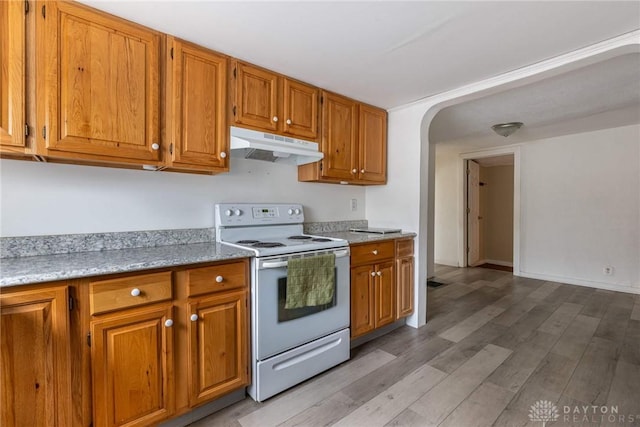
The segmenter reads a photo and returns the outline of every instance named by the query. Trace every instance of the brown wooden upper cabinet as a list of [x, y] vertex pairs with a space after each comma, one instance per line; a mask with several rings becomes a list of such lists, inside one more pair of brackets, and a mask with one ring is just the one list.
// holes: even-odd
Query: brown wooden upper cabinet
[[312, 181], [369, 185], [386, 183], [387, 123], [387, 115], [385, 111], [327, 91], [322, 91], [322, 134], [321, 149], [325, 156], [322, 161], [300, 166], [298, 175], [299, 181]]
[[167, 144], [165, 144], [165, 163], [169, 169], [180, 170], [196, 170], [214, 173], [228, 171], [229, 134], [226, 120], [227, 82], [227, 57], [199, 46], [170, 37], [167, 38], [167, 50], [166, 124]]
[[39, 153], [51, 157], [107, 160], [117, 162], [159, 165], [161, 160], [160, 109], [161, 82], [160, 77], [162, 34], [158, 32], [75, 3], [60, 1], [43, 2], [36, 26], [37, 30], [38, 91], [42, 94], [38, 101]]
[[237, 125], [270, 132], [283, 134], [314, 141], [318, 139], [318, 124], [319, 92], [318, 88], [296, 81], [264, 69], [239, 61], [234, 61], [232, 65], [233, 74], [232, 89], [232, 122]]
[[23, 1], [0, 1], [0, 62], [1, 66], [0, 79], [0, 153], [24, 153], [26, 146], [25, 128], [26, 124], [25, 110], [26, 58], [26, 20], [25, 5]]

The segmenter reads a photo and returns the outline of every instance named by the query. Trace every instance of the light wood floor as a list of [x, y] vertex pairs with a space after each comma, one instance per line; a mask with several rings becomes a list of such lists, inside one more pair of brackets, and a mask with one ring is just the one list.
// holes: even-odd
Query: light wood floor
[[[640, 426], [640, 296], [516, 277], [507, 272], [475, 268], [457, 268], [438, 266], [435, 279], [448, 285], [437, 288], [428, 288], [428, 324], [421, 329], [403, 327], [352, 350], [352, 359], [261, 404], [248, 398], [198, 422], [194, 426], [401, 426], [543, 426], [542, 421], [529, 420], [531, 406], [542, 400], [551, 402], [558, 407], [559, 418], [547, 426]], [[565, 406], [572, 412], [565, 416]]]

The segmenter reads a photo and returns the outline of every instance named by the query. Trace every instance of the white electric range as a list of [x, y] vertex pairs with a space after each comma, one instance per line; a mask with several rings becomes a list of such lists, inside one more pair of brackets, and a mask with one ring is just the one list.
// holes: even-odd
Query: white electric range
[[[350, 353], [350, 301], [349, 248], [347, 240], [303, 234], [304, 210], [301, 204], [229, 203], [215, 204], [216, 239], [219, 243], [253, 251], [256, 255], [252, 262], [251, 303], [252, 382], [248, 389], [249, 395], [257, 401], [262, 401], [313, 376], [349, 359]], [[329, 253], [335, 254], [335, 285], [333, 301], [324, 305], [285, 309], [287, 282], [287, 265], [290, 258], [310, 257]]]

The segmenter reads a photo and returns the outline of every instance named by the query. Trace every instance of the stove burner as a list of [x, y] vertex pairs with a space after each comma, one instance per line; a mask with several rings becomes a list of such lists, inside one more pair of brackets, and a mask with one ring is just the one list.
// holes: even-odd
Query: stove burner
[[293, 240], [305, 240], [312, 239], [312, 237], [311, 236], [297, 235], [296, 236], [292, 236], [288, 237], [288, 239]]
[[238, 244], [252, 244], [259, 243], [259, 241], [257, 240], [242, 240], [235, 242]]
[[312, 238], [312, 241], [315, 242], [331, 242], [332, 240], [328, 238]]
[[258, 242], [253, 244], [250, 246], [257, 248], [270, 248], [286, 246], [285, 244], [276, 242]]

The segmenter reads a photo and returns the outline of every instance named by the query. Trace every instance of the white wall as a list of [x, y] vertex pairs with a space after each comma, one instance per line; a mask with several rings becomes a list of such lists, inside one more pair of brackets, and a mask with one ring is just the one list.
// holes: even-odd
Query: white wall
[[483, 253], [481, 257], [490, 263], [499, 263], [513, 264], [513, 220], [514, 190], [514, 165], [500, 165], [502, 166], [481, 167], [481, 181], [486, 182], [485, 186], [480, 187], [481, 203], [484, 199], [483, 232], [481, 240], [483, 244]]
[[[520, 275], [555, 281], [636, 292], [640, 292], [640, 125], [636, 125], [528, 142], [521, 145], [520, 228]], [[445, 146], [439, 147], [436, 159], [436, 240], [435, 255], [437, 260], [457, 260], [457, 241], [451, 237], [458, 235], [460, 229], [455, 220], [459, 207], [457, 200], [462, 190], [462, 183], [455, 166], [460, 160], [461, 149], [449, 149]], [[609, 276], [602, 275], [603, 266], [614, 266], [614, 274]]]
[[[297, 182], [297, 167], [290, 165], [277, 165], [266, 162], [232, 158], [230, 173], [213, 176], [55, 164], [13, 160], [0, 160], [0, 236], [17, 236], [192, 228], [213, 227], [213, 204], [221, 201], [258, 202], [296, 202], [305, 205], [305, 221], [327, 221], [365, 219], [365, 191], [364, 187]], [[350, 206], [350, 198], [357, 198], [358, 210], [352, 213]]]
[[[524, 145], [521, 154], [521, 274], [534, 275], [562, 282], [590, 284], [601, 287], [634, 288], [640, 292], [640, 125], [636, 125], [542, 140]], [[605, 276], [602, 270], [604, 266], [614, 266], [613, 276]]]

